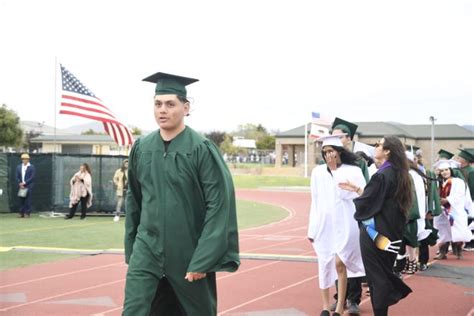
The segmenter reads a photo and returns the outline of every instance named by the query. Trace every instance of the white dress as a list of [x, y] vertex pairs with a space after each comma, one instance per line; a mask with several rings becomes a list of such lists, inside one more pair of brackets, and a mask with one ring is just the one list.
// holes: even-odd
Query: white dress
[[357, 193], [338, 188], [338, 183], [349, 181], [362, 188], [366, 185], [364, 177], [360, 168], [356, 166], [342, 165], [330, 174], [325, 164], [313, 168], [311, 179], [311, 191], [312, 199], [308, 232], [308, 238], [314, 239], [313, 246], [318, 256], [319, 276], [319, 285], [322, 290], [333, 286], [337, 278], [336, 265], [336, 254], [346, 266], [348, 277], [359, 277], [365, 275], [359, 244], [359, 230], [357, 222], [354, 218], [355, 207], [352, 199], [359, 197]]
[[438, 216], [434, 217], [434, 227], [439, 230], [439, 236], [438, 243], [453, 242], [467, 242], [471, 240], [472, 236], [471, 232], [468, 227], [467, 220], [468, 216], [464, 208], [465, 203], [466, 185], [462, 179], [451, 177], [451, 188], [447, 199], [451, 207], [450, 214], [454, 219], [453, 226], [450, 225], [449, 218], [444, 211]]

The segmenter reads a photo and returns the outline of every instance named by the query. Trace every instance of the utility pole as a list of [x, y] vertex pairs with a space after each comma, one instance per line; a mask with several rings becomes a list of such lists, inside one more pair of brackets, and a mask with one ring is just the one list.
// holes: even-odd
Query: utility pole
[[429, 119], [431, 122], [431, 168], [433, 168], [434, 162], [434, 123], [436, 120], [437, 119], [433, 116], [430, 116]]

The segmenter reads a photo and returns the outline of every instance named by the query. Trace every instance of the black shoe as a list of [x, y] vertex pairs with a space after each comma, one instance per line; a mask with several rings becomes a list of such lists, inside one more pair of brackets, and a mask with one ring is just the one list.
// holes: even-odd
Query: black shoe
[[[330, 307], [330, 311], [334, 312], [336, 309], [337, 305], [337, 301], [333, 303]], [[343, 308], [345, 309], [347, 308], [347, 304], [345, 303]]]
[[67, 215], [63, 218], [66, 220], [68, 220], [72, 218], [71, 216]]
[[423, 263], [421, 263], [419, 269], [420, 271], [424, 271], [428, 269], [428, 265]]
[[358, 304], [354, 302], [350, 302], [349, 300], [347, 308], [347, 312], [351, 315], [359, 315], [360, 313], [360, 309]]
[[320, 315], [321, 316], [330, 316], [330, 312], [327, 310], [323, 310]]

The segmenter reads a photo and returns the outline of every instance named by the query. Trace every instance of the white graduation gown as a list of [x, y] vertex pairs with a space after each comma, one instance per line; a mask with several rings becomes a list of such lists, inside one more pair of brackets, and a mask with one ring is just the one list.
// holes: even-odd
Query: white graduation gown
[[360, 168], [356, 166], [342, 165], [330, 175], [325, 164], [313, 168], [311, 179], [311, 191], [312, 199], [308, 232], [308, 237], [314, 240], [313, 245], [318, 257], [319, 275], [319, 285], [322, 290], [333, 286], [337, 276], [335, 259], [337, 254], [347, 268], [347, 277], [359, 277], [365, 275], [359, 244], [359, 230], [357, 222], [354, 218], [355, 207], [352, 199], [359, 197], [357, 193], [339, 189], [338, 183], [349, 181], [362, 188], [366, 185], [364, 177]]
[[417, 240], [420, 241], [426, 239], [430, 235], [431, 231], [425, 228], [426, 225], [425, 221], [426, 213], [425, 215], [426, 205], [426, 200], [425, 185], [423, 179], [416, 171], [411, 169], [409, 172], [413, 180], [418, 204], [418, 209], [420, 217], [417, 221]]
[[453, 226], [450, 226], [449, 219], [443, 211], [441, 215], [434, 218], [434, 227], [439, 230], [439, 237], [438, 242], [443, 243], [451, 241], [454, 242], [467, 242], [471, 240], [472, 235], [467, 223], [467, 214], [464, 208], [465, 203], [466, 185], [462, 179], [452, 177], [451, 189], [447, 199], [451, 207], [450, 213], [454, 219]]

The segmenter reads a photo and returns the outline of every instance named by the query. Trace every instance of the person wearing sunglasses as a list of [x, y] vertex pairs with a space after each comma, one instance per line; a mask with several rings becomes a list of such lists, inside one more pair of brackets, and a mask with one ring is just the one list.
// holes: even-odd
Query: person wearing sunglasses
[[388, 315], [388, 308], [407, 296], [412, 291], [393, 271], [393, 266], [399, 251], [408, 212], [412, 205], [413, 193], [412, 184], [409, 174], [409, 168], [405, 153], [405, 149], [400, 140], [394, 136], [386, 136], [375, 144], [374, 160], [379, 164], [378, 171], [372, 177], [366, 187], [362, 190], [352, 183], [348, 182], [338, 184], [341, 188], [361, 194], [358, 198], [354, 199], [356, 210], [354, 217], [359, 223], [360, 232], [359, 237], [362, 257], [370, 291], [370, 295], [374, 316], [383, 316]]

